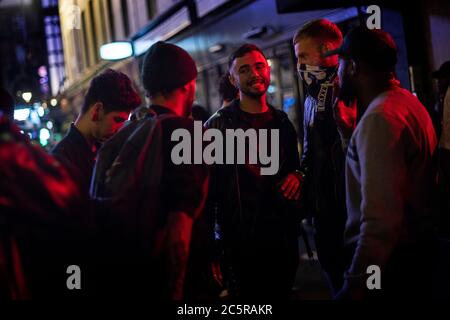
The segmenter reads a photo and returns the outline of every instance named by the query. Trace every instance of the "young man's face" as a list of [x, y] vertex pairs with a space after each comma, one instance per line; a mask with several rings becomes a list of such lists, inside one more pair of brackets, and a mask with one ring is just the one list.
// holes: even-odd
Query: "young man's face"
[[259, 51], [251, 51], [243, 56], [235, 59], [231, 67], [230, 74], [230, 81], [235, 86], [244, 94], [251, 97], [260, 97], [265, 94], [270, 84], [270, 68], [264, 56]]
[[102, 143], [114, 135], [122, 127], [129, 116], [130, 112], [122, 111], [112, 111], [108, 113], [105, 112], [103, 107], [101, 107], [96, 118], [95, 123], [94, 137], [98, 142]]
[[319, 66], [323, 65], [323, 59], [319, 50], [319, 45], [315, 39], [309, 38], [299, 38], [297, 42], [295, 43], [294, 47], [295, 53], [297, 60], [297, 65], [304, 64], [315, 66]]

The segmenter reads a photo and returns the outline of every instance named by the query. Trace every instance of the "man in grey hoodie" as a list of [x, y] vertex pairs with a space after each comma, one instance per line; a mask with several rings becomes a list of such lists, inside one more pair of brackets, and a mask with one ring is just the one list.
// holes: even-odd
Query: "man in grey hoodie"
[[[395, 67], [397, 60], [397, 48], [390, 35], [381, 30], [370, 30], [360, 27], [350, 31], [339, 50], [329, 51], [326, 55], [339, 54], [339, 99], [343, 103], [336, 103], [335, 108], [351, 105], [356, 98], [358, 123], [350, 138], [346, 159], [346, 191], [347, 217], [345, 240], [351, 261], [345, 274], [344, 288], [338, 293], [337, 298], [387, 298], [428, 295], [431, 289], [430, 284], [431, 261], [427, 258], [431, 248], [432, 230], [431, 199], [435, 175], [434, 155], [437, 142], [432, 122], [426, 110], [416, 97], [401, 87], [395, 77]], [[350, 132], [341, 126], [341, 135]], [[337, 121], [338, 125], [344, 122]]]

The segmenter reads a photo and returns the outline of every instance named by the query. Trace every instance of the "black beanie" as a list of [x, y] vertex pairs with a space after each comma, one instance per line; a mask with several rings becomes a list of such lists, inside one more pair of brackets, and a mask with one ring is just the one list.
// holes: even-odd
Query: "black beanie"
[[189, 54], [184, 49], [172, 44], [159, 41], [151, 46], [145, 55], [142, 67], [142, 80], [144, 88], [151, 94], [160, 93], [167, 93], [188, 83], [197, 77], [197, 70], [195, 62]]

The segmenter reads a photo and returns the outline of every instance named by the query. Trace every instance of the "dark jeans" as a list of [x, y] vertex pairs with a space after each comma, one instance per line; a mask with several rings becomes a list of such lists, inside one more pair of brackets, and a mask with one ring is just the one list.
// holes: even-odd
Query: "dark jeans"
[[343, 282], [343, 275], [346, 269], [346, 262], [344, 248], [344, 240], [345, 214], [336, 210], [331, 210], [326, 214], [317, 214], [314, 220], [315, 233], [314, 237], [318, 258], [322, 268], [325, 272], [333, 294], [335, 294], [342, 288]]

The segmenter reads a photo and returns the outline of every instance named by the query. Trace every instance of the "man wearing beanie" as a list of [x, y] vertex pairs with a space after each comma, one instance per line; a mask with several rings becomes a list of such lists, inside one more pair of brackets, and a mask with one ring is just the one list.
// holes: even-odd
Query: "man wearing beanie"
[[208, 173], [206, 165], [200, 164], [183, 164], [175, 165], [171, 159], [171, 152], [177, 142], [171, 140], [173, 130], [184, 129], [194, 135], [194, 123], [190, 116], [195, 95], [197, 71], [195, 62], [186, 51], [175, 45], [163, 42], [158, 42], [149, 49], [144, 58], [142, 69], [142, 81], [150, 102], [149, 109], [156, 117], [161, 117], [163, 153], [163, 165], [162, 182], [159, 202], [161, 209], [161, 224], [158, 228], [165, 230], [166, 236], [160, 246], [165, 258], [159, 264], [161, 273], [154, 276], [157, 280], [150, 289], [158, 298], [167, 299], [182, 299], [183, 295], [185, 276], [190, 249], [192, 226], [202, 209], [206, 196], [208, 185]]
[[437, 142], [432, 122], [426, 110], [416, 97], [400, 86], [394, 75], [397, 58], [397, 49], [392, 37], [382, 30], [370, 30], [359, 26], [348, 33], [341, 47], [325, 55], [339, 54], [339, 75], [340, 98], [347, 106], [356, 99], [359, 122], [351, 136], [346, 158], [346, 181], [347, 217], [345, 240], [351, 260], [344, 276], [344, 287], [336, 297], [353, 299], [370, 298], [424, 298], [430, 296], [433, 260], [432, 249], [438, 246], [432, 244], [432, 193], [435, 176], [434, 154]]

